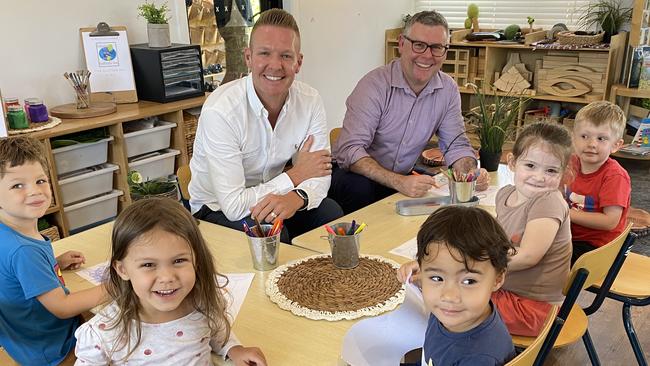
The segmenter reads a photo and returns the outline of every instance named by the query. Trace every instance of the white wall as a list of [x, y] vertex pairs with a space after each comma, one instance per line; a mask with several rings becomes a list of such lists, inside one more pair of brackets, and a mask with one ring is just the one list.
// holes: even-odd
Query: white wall
[[384, 29], [402, 26], [402, 14], [413, 13], [413, 0], [284, 0], [284, 8], [293, 14], [299, 24], [304, 58], [303, 66], [298, 77], [319, 91], [324, 101], [327, 114], [329, 129], [340, 126], [345, 114], [345, 101], [359, 79], [369, 71], [384, 63]]
[[[85, 68], [79, 28], [95, 26], [103, 20], [110, 25], [126, 25], [130, 44], [147, 42], [145, 19], [137, 18], [137, 6], [145, 1], [123, 0], [65, 0], [61, 1], [39, 0], [0, 0], [0, 80], [0, 88], [3, 96], [14, 96], [22, 99], [30, 97], [41, 97], [49, 107], [74, 101], [74, 92], [63, 76], [64, 72]], [[181, 43], [189, 43], [187, 20], [184, 0], [167, 0], [172, 11], [170, 25], [172, 42]], [[156, 4], [161, 4], [163, 0], [155, 0]]]

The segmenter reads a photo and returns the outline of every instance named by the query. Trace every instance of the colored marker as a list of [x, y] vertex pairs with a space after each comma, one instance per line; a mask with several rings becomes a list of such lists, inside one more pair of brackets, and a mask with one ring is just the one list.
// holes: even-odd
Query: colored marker
[[327, 232], [333, 235], [336, 235], [335, 231], [328, 225], [326, 223], [324, 226]]
[[354, 233], [354, 235], [356, 235], [360, 233], [364, 228], [365, 230], [366, 224], [367, 223], [362, 223], [357, 229]]

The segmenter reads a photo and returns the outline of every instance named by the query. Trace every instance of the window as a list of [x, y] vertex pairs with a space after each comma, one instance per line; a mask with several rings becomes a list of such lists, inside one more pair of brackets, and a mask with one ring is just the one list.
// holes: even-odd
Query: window
[[479, 24], [481, 28], [492, 29], [503, 29], [511, 24], [516, 24], [523, 28], [527, 26], [527, 16], [535, 17], [535, 27], [541, 27], [549, 30], [554, 24], [563, 23], [570, 29], [574, 30], [578, 28], [577, 23], [582, 14], [582, 7], [588, 4], [590, 0], [540, 0], [536, 1], [516, 0], [494, 0], [490, 1], [484, 0], [449, 0], [445, 1], [433, 0], [415, 0], [415, 12], [426, 10], [436, 10], [446, 17], [450, 28], [463, 28], [464, 22], [467, 17], [467, 6], [471, 3], [478, 5], [480, 11], [479, 18]]

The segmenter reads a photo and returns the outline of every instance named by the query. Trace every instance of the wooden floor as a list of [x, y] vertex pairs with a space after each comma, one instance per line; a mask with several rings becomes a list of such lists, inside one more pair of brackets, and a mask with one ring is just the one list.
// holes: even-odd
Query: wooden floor
[[[616, 365], [636, 365], [637, 363], [623, 326], [621, 311], [621, 303], [607, 298], [599, 311], [589, 317], [589, 331], [603, 366]], [[553, 350], [547, 359], [545, 365], [589, 365], [590, 362], [582, 341], [564, 348]], [[644, 307], [632, 307], [632, 319], [640, 342], [645, 352], [646, 359], [650, 360], [650, 306]], [[583, 306], [589, 306], [594, 295], [583, 292], [578, 302]]]

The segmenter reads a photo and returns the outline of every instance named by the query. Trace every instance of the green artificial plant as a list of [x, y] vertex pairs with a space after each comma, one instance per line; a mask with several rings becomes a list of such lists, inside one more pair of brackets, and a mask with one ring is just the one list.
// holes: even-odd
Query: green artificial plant
[[166, 3], [162, 4], [161, 6], [157, 7], [154, 2], [149, 3], [145, 1], [145, 3], [138, 6], [139, 16], [140, 16], [146, 19], [148, 23], [153, 24], [167, 24], [170, 17], [165, 16], [170, 10]]
[[142, 175], [138, 172], [133, 170], [129, 172], [127, 179], [131, 195], [140, 197], [157, 195], [170, 192], [176, 188], [176, 181], [168, 179], [161, 178], [153, 180], [144, 181]]
[[587, 28], [595, 26], [600, 30], [604, 31], [608, 39], [613, 35], [617, 34], [624, 24], [630, 21], [632, 16], [632, 8], [623, 6], [619, 0], [598, 0], [588, 4], [582, 9], [583, 13], [579, 20], [579, 26]]

